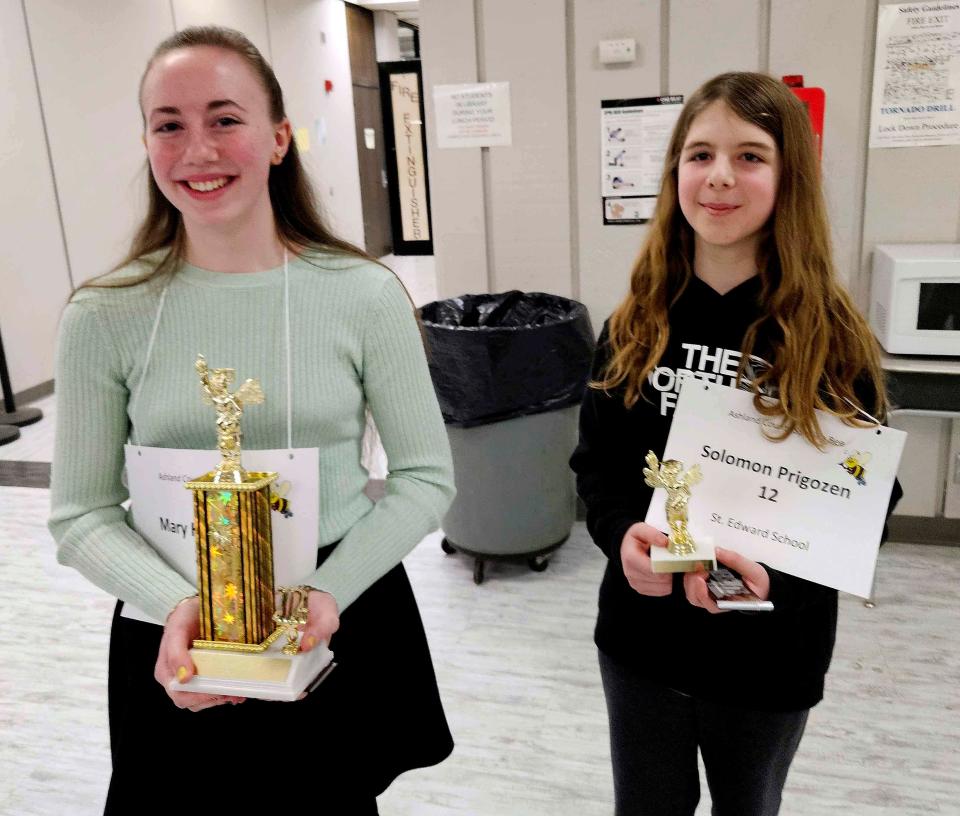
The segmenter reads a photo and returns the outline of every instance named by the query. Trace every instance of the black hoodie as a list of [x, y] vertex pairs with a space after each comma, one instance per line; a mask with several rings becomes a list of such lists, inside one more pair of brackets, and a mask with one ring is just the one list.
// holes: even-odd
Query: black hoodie
[[[587, 389], [580, 413], [580, 441], [571, 459], [579, 494], [586, 504], [588, 531], [609, 560], [600, 590], [595, 642], [602, 651], [619, 662], [639, 668], [647, 679], [687, 694], [741, 708], [778, 711], [807, 709], [822, 700], [824, 679], [832, 655], [837, 623], [837, 591], [768, 568], [775, 611], [758, 613], [730, 612], [714, 615], [687, 602], [681, 575], [674, 576], [673, 594], [665, 597], [642, 596], [629, 586], [623, 572], [619, 546], [629, 526], [644, 519], [652, 492], [641, 476], [648, 449], [662, 457], [675, 407], [679, 379], [688, 372], [728, 385], [734, 384], [744, 332], [760, 314], [760, 276], [755, 276], [722, 295], [694, 276], [670, 312], [670, 339], [658, 366], [644, 385], [643, 396], [632, 409], [625, 409], [622, 392]], [[606, 324], [598, 342], [592, 377], [597, 378], [609, 359]], [[755, 351], [762, 358], [769, 344], [761, 330]], [[896, 483], [890, 509], [903, 492]]]

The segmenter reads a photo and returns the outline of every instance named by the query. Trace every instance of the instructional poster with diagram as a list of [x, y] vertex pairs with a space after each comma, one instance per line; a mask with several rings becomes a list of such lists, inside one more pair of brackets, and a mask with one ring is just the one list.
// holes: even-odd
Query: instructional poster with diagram
[[682, 108], [683, 95], [665, 96], [601, 101], [601, 177], [604, 224], [635, 224], [648, 222], [653, 213], [660, 184], [666, 150], [674, 126]]
[[949, 2], [945, 1], [884, 5], [879, 6], [871, 113], [870, 148], [925, 146], [960, 144], [960, 0]]

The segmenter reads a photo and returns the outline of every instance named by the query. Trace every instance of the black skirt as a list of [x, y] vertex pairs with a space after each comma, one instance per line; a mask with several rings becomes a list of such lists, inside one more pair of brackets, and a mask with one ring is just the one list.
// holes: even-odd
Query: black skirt
[[[441, 703], [426, 638], [412, 589], [401, 563], [362, 594], [341, 616], [340, 627], [330, 643], [338, 667], [302, 701], [285, 703], [249, 699], [243, 704], [218, 706], [195, 713], [177, 708], [153, 676], [163, 627], [120, 617], [121, 603], [116, 606], [111, 633], [108, 692], [113, 770], [105, 814], [128, 814], [169, 807], [171, 812], [238, 812], [226, 804], [240, 797], [249, 804], [262, 793], [275, 804], [310, 803], [309, 812], [324, 812], [323, 803], [376, 797], [402, 772], [439, 763], [452, 752], [453, 743]], [[334, 550], [332, 546], [320, 551], [319, 564]]]

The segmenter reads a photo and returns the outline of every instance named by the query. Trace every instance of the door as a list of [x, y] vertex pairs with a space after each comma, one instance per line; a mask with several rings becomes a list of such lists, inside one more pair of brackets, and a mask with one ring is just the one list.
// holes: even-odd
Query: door
[[347, 24], [353, 91], [360, 182], [366, 251], [377, 258], [392, 252], [390, 209], [387, 186], [381, 105], [374, 35], [373, 13], [368, 10], [346, 3]]

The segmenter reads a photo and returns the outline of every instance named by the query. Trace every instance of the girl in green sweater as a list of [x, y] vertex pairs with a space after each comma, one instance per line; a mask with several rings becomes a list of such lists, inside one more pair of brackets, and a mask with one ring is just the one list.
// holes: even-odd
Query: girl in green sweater
[[[110, 638], [109, 705], [113, 768], [106, 813], [138, 813], [146, 799], [158, 808], [202, 813], [224, 794], [214, 779], [236, 783], [247, 767], [262, 769], [250, 782], [264, 782], [276, 762], [321, 773], [310, 794], [323, 813], [376, 814], [376, 798], [400, 772], [442, 761], [452, 749], [420, 617], [400, 560], [439, 522], [455, 492], [448, 446], [411, 303], [396, 276], [326, 230], [316, 211], [275, 75], [256, 48], [239, 32], [209, 26], [181, 31], [159, 45], [141, 81], [140, 98], [148, 160], [149, 210], [122, 265], [76, 292], [62, 318], [56, 377], [58, 409], [50, 527], [58, 543], [58, 558], [119, 599]], [[187, 651], [199, 632], [196, 588], [135, 530], [122, 504], [129, 496], [123, 476], [125, 442], [154, 448], [208, 450], [216, 461], [212, 412], [201, 403], [193, 363], [201, 350], [212, 362], [259, 379], [269, 399], [244, 417], [244, 444], [247, 449], [318, 449], [319, 514], [317, 567], [299, 582], [312, 588], [302, 649], [331, 641], [340, 668], [298, 703], [277, 703], [169, 690], [171, 679], [188, 680], [195, 671]], [[368, 477], [359, 459], [367, 409], [377, 423], [390, 464], [385, 498], [375, 504], [362, 492]], [[124, 605], [134, 606], [163, 626], [123, 616]]]

